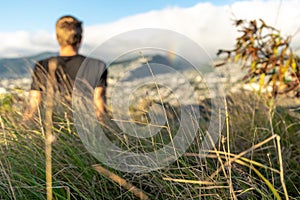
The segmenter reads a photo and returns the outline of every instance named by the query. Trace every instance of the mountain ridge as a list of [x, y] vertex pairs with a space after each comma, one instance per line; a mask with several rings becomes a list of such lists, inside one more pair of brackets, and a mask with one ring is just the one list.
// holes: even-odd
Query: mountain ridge
[[30, 70], [33, 68], [36, 61], [44, 59], [48, 57], [55, 56], [59, 54], [56, 52], [43, 52], [41, 53], [25, 57], [7, 58], [1, 58], [0, 61], [0, 78], [13, 78], [26, 77], [30, 76]]
[[[56, 52], [41, 52], [43, 53], [36, 54], [31, 56], [15, 58], [0, 58], [0, 78], [6, 78], [10, 79], [19, 78], [30, 77], [31, 71], [35, 64], [35, 62], [52, 56], [56, 56], [59, 54]], [[149, 58], [149, 63], [156, 63], [172, 67], [176, 70], [182, 70], [193, 67], [187, 61], [180, 59], [174, 60], [170, 60], [167, 56], [158, 54], [146, 56]], [[131, 63], [136, 61], [140, 59], [139, 57], [128, 58], [123, 60], [119, 60], [113, 63], [111, 63], [109, 67], [116, 65], [126, 67]], [[208, 66], [206, 72], [210, 71]]]

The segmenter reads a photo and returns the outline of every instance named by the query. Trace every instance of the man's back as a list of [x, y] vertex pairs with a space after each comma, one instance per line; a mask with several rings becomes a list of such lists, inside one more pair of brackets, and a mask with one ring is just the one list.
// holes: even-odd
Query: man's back
[[55, 77], [57, 81], [58, 87], [62, 93], [72, 93], [72, 89], [74, 85], [76, 78], [84, 80], [94, 89], [97, 87], [106, 87], [106, 82], [107, 72], [105, 69], [105, 64], [100, 60], [89, 58], [79, 54], [72, 56], [60, 56], [48, 58], [40, 61], [35, 65], [33, 74], [34, 72], [33, 80], [31, 86], [31, 90], [35, 90], [43, 92], [45, 91], [47, 79], [47, 73], [49, 73], [49, 69], [48, 65], [50, 59], [57, 59], [57, 67], [55, 73]]

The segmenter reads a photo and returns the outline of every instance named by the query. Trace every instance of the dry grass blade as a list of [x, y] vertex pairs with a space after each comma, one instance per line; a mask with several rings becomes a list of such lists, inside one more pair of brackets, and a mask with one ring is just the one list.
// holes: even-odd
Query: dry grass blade
[[216, 183], [208, 181], [192, 180], [179, 179], [167, 178], [163, 178], [163, 180], [176, 182], [183, 183], [199, 184], [202, 185], [216, 185]]
[[52, 154], [51, 156], [52, 148], [52, 143], [53, 139], [52, 130], [53, 126], [52, 117], [53, 113], [54, 97], [54, 87], [53, 89], [55, 82], [55, 71], [57, 67], [57, 61], [53, 59], [49, 59], [49, 72], [47, 80], [47, 84], [46, 103], [45, 124], [45, 131], [46, 129], [45, 136], [45, 147], [46, 167], [46, 182], [47, 200], [52, 200], [53, 196], [52, 187]]
[[6, 133], [3, 121], [1, 115], [0, 117], [0, 122], [3, 134], [4, 138], [4, 143], [6, 147], [7, 150], [7, 142]]
[[112, 172], [111, 172], [100, 165], [98, 163], [97, 165], [93, 165], [93, 167], [96, 171], [113, 181], [121, 186], [131, 192], [137, 197], [142, 200], [150, 200], [150, 198], [140, 189], [128, 182], [124, 179]]
[[[250, 152], [259, 147], [260, 147], [265, 144], [277, 137], [277, 135], [272, 135], [272, 136], [259, 143], [244, 151], [237, 155], [233, 158], [230, 158], [230, 162], [233, 162], [240, 158], [246, 154]], [[209, 180], [211, 180], [220, 172], [221, 168], [220, 166], [209, 178]], [[223, 165], [228, 165], [228, 162], [227, 162]]]
[[274, 187], [269, 181], [269, 180], [262, 175], [254, 166], [250, 165], [247, 164], [241, 161], [240, 162], [241, 164], [250, 168], [263, 180], [272, 192], [275, 197], [277, 200], [281, 200], [281, 198], [277, 191]]
[[287, 199], [289, 199], [287, 190], [284, 179], [283, 167], [282, 158], [281, 147], [280, 142], [280, 138], [278, 135], [276, 138], [277, 144], [278, 156], [280, 167], [280, 179], [283, 189], [285, 195], [285, 199], [289, 200]]
[[[205, 156], [207, 158], [218, 158], [219, 161], [221, 158], [225, 159], [229, 156], [223, 156], [228, 154], [227, 152], [211, 150], [207, 151], [211, 154], [203, 154], [189, 153], [185, 153], [185, 156], [203, 157]], [[252, 165], [254, 165], [262, 168], [267, 169], [278, 174], [280, 174], [280, 171], [271, 167], [267, 166], [263, 164], [247, 158], [243, 157], [240, 158], [235, 160], [234, 162], [240, 164], [240, 160], [244, 162], [246, 162]], [[238, 156], [235, 154], [231, 153], [230, 156], [233, 157]]]
[[9, 185], [10, 191], [11, 189], [12, 199], [14, 199], [16, 200], [18, 198], [16, 198], [14, 189], [12, 185], [11, 179], [5, 169], [1, 160], [0, 159], [0, 164], [2, 171], [2, 172], [6, 178]]
[[227, 145], [228, 156], [226, 156], [227, 161], [228, 165], [228, 169], [229, 173], [228, 172], [229, 181], [230, 194], [231, 198], [232, 198], [236, 200], [237, 198], [234, 191], [232, 183], [231, 170], [231, 160], [229, 154], [230, 156], [230, 140], [229, 123], [229, 117], [227, 103], [226, 98], [224, 98], [225, 112], [226, 127], [226, 131]]

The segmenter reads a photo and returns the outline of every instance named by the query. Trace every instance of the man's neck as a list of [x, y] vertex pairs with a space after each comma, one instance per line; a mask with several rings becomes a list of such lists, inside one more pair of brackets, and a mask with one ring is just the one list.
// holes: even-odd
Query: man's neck
[[74, 47], [70, 45], [68, 46], [60, 47], [60, 50], [59, 55], [62, 56], [73, 56], [78, 54], [78, 48]]

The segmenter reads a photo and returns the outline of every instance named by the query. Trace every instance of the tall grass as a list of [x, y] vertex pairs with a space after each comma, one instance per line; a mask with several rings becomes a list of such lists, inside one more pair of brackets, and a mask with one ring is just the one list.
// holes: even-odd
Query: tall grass
[[[128, 173], [117, 171], [101, 164], [86, 150], [69, 118], [62, 117], [56, 120], [54, 127], [54, 134], [56, 138], [52, 145], [52, 165], [53, 195], [54, 199], [138, 199], [133, 193], [103, 174], [96, 171], [93, 166], [98, 164], [115, 174], [142, 191], [151, 199], [287, 199], [300, 199], [300, 133], [300, 124], [298, 116], [293, 114], [288, 108], [282, 106], [270, 107], [269, 101], [259, 96], [243, 92], [235, 94], [231, 94], [226, 97], [228, 116], [226, 126], [221, 133], [221, 137], [214, 149], [207, 152], [199, 152], [200, 142], [200, 137], [195, 140], [186, 153], [179, 158], [176, 162], [162, 169], [146, 173]], [[44, 136], [42, 130], [42, 122], [38, 116], [29, 128], [19, 123], [22, 116], [22, 106], [15, 106], [14, 97], [10, 101], [6, 102], [1, 106], [0, 157], [0, 199], [46, 199]], [[128, 147], [132, 148], [136, 141], [129, 139], [119, 138], [124, 148]], [[208, 102], [202, 101], [201, 110], [209, 110], [210, 106]], [[147, 146], [147, 141], [137, 143], [143, 147]], [[201, 153], [207, 153], [205, 159], [200, 159]], [[205, 121], [201, 121], [201, 125], [205, 131]], [[155, 142], [164, 142], [158, 138]], [[209, 111], [206, 116], [202, 116], [209, 118]]]

